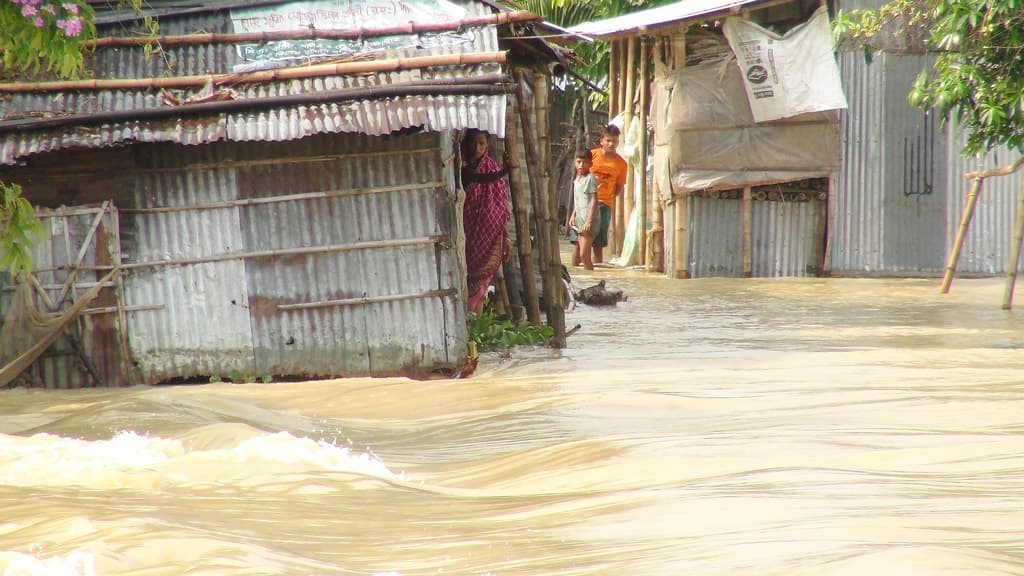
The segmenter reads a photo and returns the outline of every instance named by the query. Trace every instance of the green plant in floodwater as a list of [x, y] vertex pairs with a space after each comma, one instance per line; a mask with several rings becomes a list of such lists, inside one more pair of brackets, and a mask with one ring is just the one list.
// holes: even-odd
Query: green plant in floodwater
[[491, 309], [487, 309], [480, 315], [470, 314], [468, 322], [469, 341], [480, 351], [510, 348], [519, 345], [530, 345], [543, 344], [555, 334], [553, 328], [547, 325], [535, 326], [527, 322], [515, 323], [508, 319], [496, 317]]

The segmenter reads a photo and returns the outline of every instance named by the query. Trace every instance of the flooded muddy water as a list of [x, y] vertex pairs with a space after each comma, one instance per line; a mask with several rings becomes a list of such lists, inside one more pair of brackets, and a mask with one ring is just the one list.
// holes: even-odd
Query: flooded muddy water
[[528, 349], [486, 355], [470, 380], [363, 379], [242, 385], [222, 384], [60, 392], [19, 389], [0, 391], [0, 575], [231, 575], [338, 574], [404, 576], [434, 574], [483, 575], [1024, 575], [1024, 312], [1000, 310], [1001, 279], [958, 280], [944, 297], [935, 279], [705, 279], [677, 281], [638, 272], [602, 269], [573, 278], [578, 288], [603, 278], [630, 298], [615, 308], [580, 307], [566, 315], [568, 325], [581, 324], [566, 350]]

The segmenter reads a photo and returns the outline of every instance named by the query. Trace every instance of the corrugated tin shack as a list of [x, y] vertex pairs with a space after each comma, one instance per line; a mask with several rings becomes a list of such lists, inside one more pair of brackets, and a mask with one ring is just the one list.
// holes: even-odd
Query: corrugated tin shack
[[[294, 377], [452, 373], [467, 356], [464, 259], [458, 198], [458, 139], [465, 128], [480, 128], [503, 140], [514, 107], [515, 79], [535, 76], [512, 68], [529, 63], [541, 87], [560, 54], [547, 43], [531, 38], [531, 13], [499, 11], [492, 3], [472, 0], [249, 2], [214, 0], [148, 3], [147, 14], [159, 20], [159, 37], [146, 33], [140, 13], [97, 12], [98, 41], [88, 63], [92, 81], [0, 83], [0, 181], [19, 183], [44, 220], [49, 236], [36, 250], [33, 280], [38, 307], [46, 313], [64, 310], [116, 268], [94, 299], [55, 345], [20, 376], [20, 384], [62, 387], [155, 383], [234, 375]], [[6, 308], [15, 289], [8, 283], [2, 293]], [[530, 101], [531, 115], [544, 112]]]
[[[612, 116], [625, 109], [639, 118], [649, 105], [652, 158], [650, 177], [635, 179], [635, 203], [646, 207], [638, 216], [639, 241], [648, 245], [637, 254], [639, 262], [678, 278], [707, 276], [898, 275], [939, 275], [947, 262], [969, 187], [963, 174], [1010, 164], [1021, 156], [1018, 151], [999, 149], [977, 159], [960, 156], [963, 138], [955, 128], [908, 104], [907, 96], [914, 78], [933, 60], [908, 36], [894, 36], [881, 52], [866, 60], [861, 50], [842, 51], [837, 54], [839, 78], [848, 108], [761, 122], [736, 109], [736, 98], [724, 98], [738, 81], [738, 69], [729, 69], [728, 61], [744, 61], [749, 54], [737, 53], [722, 36], [724, 21], [753, 21], [781, 36], [807, 23], [821, 7], [818, 1], [780, 0], [687, 0], [657, 8], [575, 27], [572, 31], [611, 41], [614, 50], [610, 77], [618, 90], [612, 97]], [[969, 274], [1005, 273], [1022, 174], [1015, 175], [987, 180], [975, 221], [965, 241], [958, 271]], [[880, 7], [874, 0], [841, 0], [827, 3], [830, 11]], [[632, 196], [628, 191], [615, 223], [626, 231]], [[781, 148], [799, 153], [777, 154]]]
[[[819, 71], [837, 70], [828, 44], [804, 38], [828, 32], [824, 10], [816, 0], [765, 1], [705, 0], [687, 1], [575, 27], [573, 31], [610, 40], [613, 46], [612, 85], [620, 88], [610, 111], [651, 129], [649, 152], [641, 145], [637, 171], [651, 159], [649, 178], [635, 178], [633, 194], [627, 189], [622, 208], [627, 236], [634, 204], [641, 249], [637, 254], [638, 262], [677, 278], [712, 276], [793, 276], [819, 273], [823, 265], [827, 198], [831, 180], [839, 165], [837, 108], [845, 106], [841, 96], [786, 92], [784, 48], [796, 43], [826, 51]], [[784, 111], [764, 106], [777, 100], [791, 106]], [[630, 125], [623, 132], [639, 131]], [[833, 83], [838, 88], [838, 72]]]
[[[832, 212], [830, 266], [836, 274], [879, 275], [939, 275], [947, 262], [970, 185], [965, 173], [1013, 164], [1021, 152], [1002, 148], [976, 158], [964, 158], [961, 153], [965, 139], [955, 126], [943, 125], [940, 119], [908, 104], [907, 96], [918, 73], [931, 66], [935, 56], [925, 53], [922, 30], [914, 30], [875, 39], [881, 50], [867, 60], [861, 50], [843, 49], [838, 55], [844, 87], [848, 90], [849, 110], [841, 116], [842, 163]], [[973, 225], [966, 238], [957, 270], [976, 276], [1006, 273], [1014, 220], [1024, 174], [1019, 173], [986, 180]], [[879, 7], [875, 0], [840, 0], [836, 8], [851, 10]]]

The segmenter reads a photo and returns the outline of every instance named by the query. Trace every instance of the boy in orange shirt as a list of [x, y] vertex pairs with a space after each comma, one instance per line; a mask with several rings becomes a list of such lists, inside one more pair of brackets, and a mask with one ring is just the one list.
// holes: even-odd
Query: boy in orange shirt
[[601, 137], [598, 148], [591, 150], [592, 160], [590, 171], [597, 178], [600, 226], [593, 239], [593, 262], [597, 264], [603, 262], [603, 248], [608, 242], [608, 230], [610, 226], [615, 197], [623, 192], [628, 170], [626, 162], [616, 151], [620, 136], [620, 129], [616, 126], [609, 124], [601, 129]]

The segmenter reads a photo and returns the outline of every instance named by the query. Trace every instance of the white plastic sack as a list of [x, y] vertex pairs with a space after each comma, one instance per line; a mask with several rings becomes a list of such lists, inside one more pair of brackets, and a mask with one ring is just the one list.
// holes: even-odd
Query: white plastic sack
[[841, 84], [838, 67], [833, 53], [832, 40], [826, 8], [822, 7], [805, 23], [794, 28], [781, 36], [750, 21], [736, 17], [728, 18], [724, 24], [724, 33], [737, 58], [741, 71], [749, 105], [755, 122], [766, 122], [805, 113], [848, 108]]

